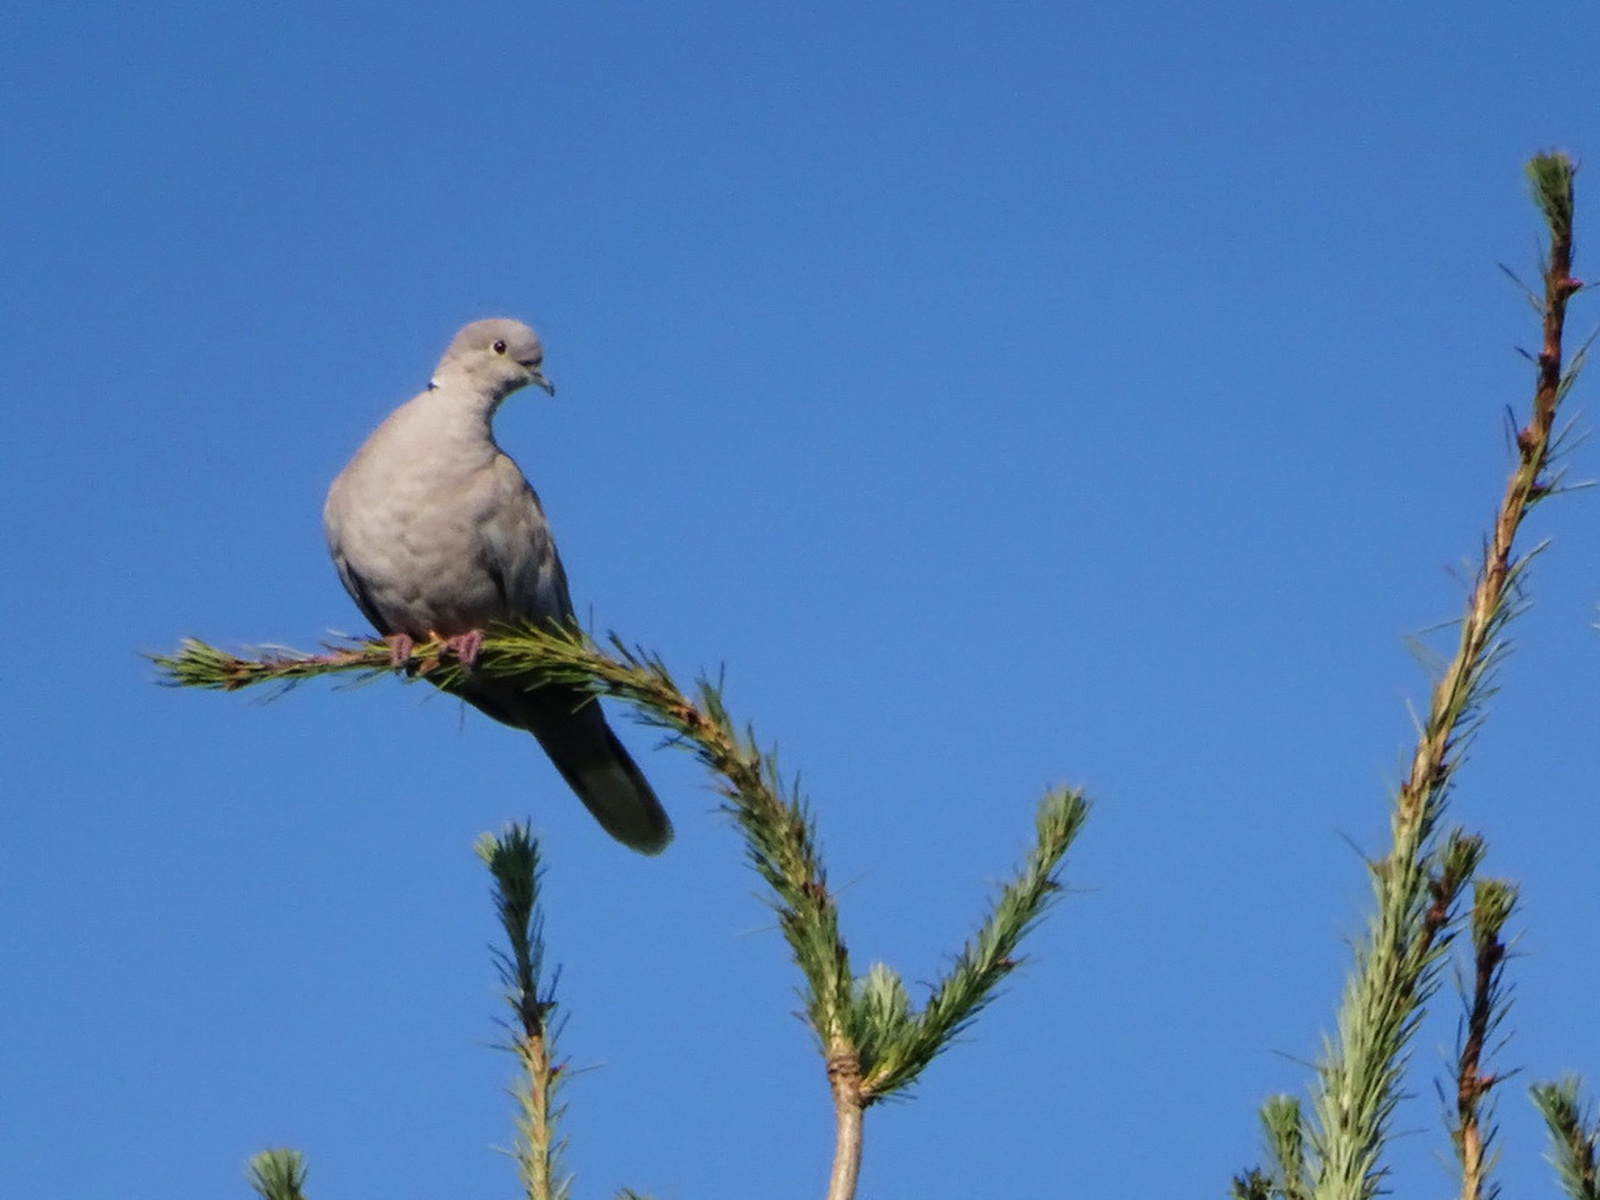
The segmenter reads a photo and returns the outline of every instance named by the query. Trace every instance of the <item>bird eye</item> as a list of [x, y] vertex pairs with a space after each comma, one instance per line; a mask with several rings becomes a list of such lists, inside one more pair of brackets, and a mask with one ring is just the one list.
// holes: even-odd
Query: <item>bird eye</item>
[[493, 344], [493, 349], [496, 354], [504, 355], [507, 350], [507, 343], [503, 340], [496, 340]]

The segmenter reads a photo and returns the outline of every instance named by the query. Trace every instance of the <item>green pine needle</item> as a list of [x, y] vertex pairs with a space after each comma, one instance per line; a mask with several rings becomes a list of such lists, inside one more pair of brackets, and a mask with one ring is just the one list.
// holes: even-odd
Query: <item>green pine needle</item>
[[1561, 1186], [1570, 1200], [1600, 1200], [1600, 1174], [1597, 1170], [1597, 1145], [1600, 1141], [1600, 1130], [1592, 1114], [1584, 1111], [1580, 1101], [1580, 1082], [1574, 1077], [1567, 1077], [1559, 1081], [1535, 1085], [1530, 1092], [1546, 1123], [1550, 1138], [1549, 1160], [1556, 1168]]
[[1533, 157], [1525, 166], [1530, 192], [1547, 225], [1553, 233], [1571, 235], [1574, 213], [1574, 181], [1578, 165], [1564, 152], [1553, 151]]
[[296, 1149], [276, 1148], [259, 1153], [250, 1159], [247, 1169], [247, 1177], [253, 1189], [265, 1200], [305, 1200], [303, 1191], [306, 1175], [306, 1168], [303, 1156]]

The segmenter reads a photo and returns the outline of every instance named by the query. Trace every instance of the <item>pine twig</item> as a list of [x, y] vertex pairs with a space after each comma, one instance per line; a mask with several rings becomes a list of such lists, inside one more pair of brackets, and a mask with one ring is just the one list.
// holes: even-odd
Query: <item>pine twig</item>
[[265, 1200], [305, 1200], [303, 1191], [306, 1175], [306, 1168], [303, 1156], [296, 1149], [276, 1148], [261, 1152], [250, 1159], [247, 1169], [247, 1177], [253, 1189]]
[[[863, 1073], [863, 1090], [869, 1103], [911, 1086], [924, 1068], [970, 1024], [993, 997], [1002, 981], [1022, 963], [1016, 952], [1022, 939], [1061, 891], [1059, 873], [1064, 856], [1088, 816], [1089, 804], [1080, 791], [1059, 787], [1048, 792], [1040, 804], [1036, 821], [1036, 840], [1018, 874], [1000, 891], [980, 929], [964, 946], [944, 978], [935, 985], [921, 1012], [877, 1034], [867, 1042], [874, 1051]], [[899, 995], [898, 1006], [905, 1012], [904, 988], [893, 973], [880, 965], [885, 981], [874, 986], [870, 976], [862, 1009], [867, 1019], [857, 1024], [873, 1027], [872, 1013], [894, 1010], [894, 1002], [873, 1001], [874, 991]]]
[[556, 1007], [552, 991], [542, 980], [544, 951], [543, 920], [538, 901], [541, 874], [538, 844], [525, 825], [511, 825], [501, 835], [483, 834], [474, 849], [493, 875], [496, 905], [509, 950], [499, 953], [501, 978], [514, 1019], [511, 1047], [523, 1072], [514, 1095], [518, 1102], [517, 1137], [513, 1153], [528, 1200], [566, 1200], [572, 1182], [559, 1165], [567, 1141], [557, 1133], [564, 1107], [556, 1099], [564, 1077], [562, 1064], [555, 1060], [555, 1034], [550, 1021]]
[[1570, 1200], [1600, 1200], [1600, 1170], [1597, 1166], [1597, 1146], [1600, 1142], [1600, 1129], [1591, 1113], [1585, 1113], [1580, 1104], [1578, 1079], [1569, 1077], [1556, 1082], [1537, 1084], [1531, 1090], [1531, 1096], [1545, 1120], [1551, 1141], [1549, 1159], [1555, 1166], [1562, 1186]]
[[[149, 656], [158, 673], [158, 681], [167, 686], [231, 691], [262, 684], [292, 686], [307, 679], [336, 674], [353, 674], [366, 678], [380, 675], [395, 668], [389, 647], [381, 641], [359, 641], [327, 648], [324, 654], [316, 655], [284, 647], [253, 647], [243, 655], [230, 653], [192, 638], [184, 638], [175, 654]], [[443, 643], [429, 645], [442, 653]]]
[[1470, 916], [1473, 950], [1473, 978], [1456, 1070], [1455, 1118], [1451, 1132], [1461, 1170], [1461, 1200], [1493, 1200], [1500, 1189], [1489, 1179], [1496, 1160], [1490, 1093], [1505, 1077], [1484, 1070], [1484, 1058], [1492, 1051], [1491, 1042], [1510, 1006], [1502, 981], [1507, 948], [1501, 934], [1517, 903], [1516, 887], [1502, 881], [1480, 880], [1474, 884], [1474, 898]]
[[1357, 953], [1339, 1013], [1337, 1037], [1328, 1043], [1318, 1073], [1312, 1143], [1317, 1158], [1317, 1200], [1371, 1200], [1382, 1182], [1381, 1153], [1399, 1090], [1405, 1052], [1433, 986], [1457, 897], [1482, 858], [1482, 843], [1455, 834], [1440, 843], [1436, 831], [1445, 811], [1451, 779], [1492, 688], [1493, 670], [1506, 649], [1503, 629], [1517, 611], [1517, 588], [1529, 556], [1513, 557], [1514, 539], [1529, 510], [1552, 491], [1550, 474], [1555, 416], [1577, 370], [1562, 371], [1562, 341], [1567, 300], [1582, 286], [1571, 275], [1574, 164], [1562, 154], [1539, 155], [1527, 165], [1531, 189], [1548, 226], [1550, 248], [1544, 266], [1542, 342], [1531, 415], [1516, 437], [1517, 457], [1462, 618], [1457, 649], [1433, 690], [1408, 773], [1395, 796], [1390, 853], [1370, 867], [1378, 909]]
[[1264, 1104], [1260, 1115], [1271, 1168], [1269, 1177], [1274, 1192], [1285, 1200], [1306, 1200], [1310, 1194], [1306, 1165], [1306, 1126], [1300, 1102], [1294, 1097], [1281, 1095], [1271, 1098]]

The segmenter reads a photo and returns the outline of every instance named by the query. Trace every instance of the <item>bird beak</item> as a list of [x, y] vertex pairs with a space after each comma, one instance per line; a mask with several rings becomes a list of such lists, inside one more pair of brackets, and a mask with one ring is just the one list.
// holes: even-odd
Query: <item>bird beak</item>
[[528, 364], [531, 376], [530, 382], [539, 387], [553, 398], [555, 394], [555, 386], [543, 374], [536, 365]]

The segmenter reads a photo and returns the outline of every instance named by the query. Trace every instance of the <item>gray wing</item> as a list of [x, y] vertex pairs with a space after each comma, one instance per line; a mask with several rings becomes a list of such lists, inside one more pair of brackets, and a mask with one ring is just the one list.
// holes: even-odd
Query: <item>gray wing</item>
[[387, 637], [395, 631], [384, 618], [373, 599], [368, 586], [339, 548], [330, 546], [332, 557], [343, 585], [361, 612], [381, 636]]
[[[660, 853], [672, 839], [671, 823], [653, 789], [608, 725], [597, 701], [570, 685], [547, 683], [530, 691], [518, 679], [496, 678], [479, 673], [460, 683], [459, 694], [492, 718], [532, 733], [580, 800], [612, 836], [641, 853]], [[497, 491], [503, 498], [482, 525], [483, 566], [495, 580], [509, 617], [538, 621], [572, 621], [573, 611], [566, 575], [538, 497], [511, 459], [501, 453], [493, 464]]]
[[491, 575], [503, 600], [506, 617], [544, 622], [553, 619], [566, 622], [574, 616], [568, 582], [540, 501], [514, 461], [502, 453], [497, 455], [491, 470], [496, 500], [480, 527], [483, 567]]

